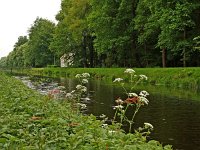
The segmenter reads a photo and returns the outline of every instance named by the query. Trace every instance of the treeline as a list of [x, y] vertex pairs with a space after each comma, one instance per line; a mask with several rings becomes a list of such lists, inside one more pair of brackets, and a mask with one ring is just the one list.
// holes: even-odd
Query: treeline
[[56, 16], [57, 24], [45, 19], [37, 18], [29, 30], [28, 37], [24, 36], [20, 36], [14, 47], [13, 51], [5, 58], [1, 59], [0, 66], [21, 67], [44, 67], [48, 65], [59, 65], [60, 61], [60, 57], [64, 54], [72, 53], [74, 57], [73, 67], [169, 67], [192, 66], [200, 66], [199, 36], [200, 34], [200, 1], [192, 0], [152, 0], [150, 1], [144, 0], [62, 0], [61, 9]]

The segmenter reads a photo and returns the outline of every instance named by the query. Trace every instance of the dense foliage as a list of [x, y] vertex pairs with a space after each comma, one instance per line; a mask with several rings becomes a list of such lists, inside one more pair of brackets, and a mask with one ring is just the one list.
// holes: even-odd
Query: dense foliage
[[180, 1], [174, 0], [170, 1], [156, 0], [149, 1], [145, 0], [72, 0], [62, 0], [61, 5], [61, 9], [56, 16], [58, 23], [56, 25], [45, 19], [37, 18], [30, 29], [27, 42], [21, 45], [19, 41], [15, 45], [13, 52], [10, 53], [6, 60], [4, 57], [0, 62], [0, 66], [24, 66], [43, 67], [47, 65], [55, 64], [59, 65], [59, 59], [63, 54], [74, 53], [74, 66], [79, 67], [159, 67], [200, 66], [200, 61], [198, 58], [200, 54], [197, 44], [199, 40], [200, 30], [200, 24], [199, 20], [200, 14], [200, 2], [193, 0], [184, 0]]
[[73, 105], [67, 100], [55, 100], [50, 97], [42, 96], [28, 88], [20, 81], [11, 77], [9, 77], [0, 72], [0, 108], [1, 106], [0, 115], [0, 149], [18, 149], [22, 150], [33, 149], [68, 149], [72, 150], [79, 149], [85, 150], [92, 149], [102, 150], [103, 149], [141, 149], [156, 150], [154, 149], [163, 150], [170, 150], [172, 146], [167, 146], [163, 147], [159, 142], [153, 140], [147, 141], [147, 138], [143, 132], [137, 131], [133, 134], [126, 134], [118, 128], [117, 123], [103, 128], [103, 121], [97, 120], [95, 116], [84, 116], [78, 111], [74, 110]]

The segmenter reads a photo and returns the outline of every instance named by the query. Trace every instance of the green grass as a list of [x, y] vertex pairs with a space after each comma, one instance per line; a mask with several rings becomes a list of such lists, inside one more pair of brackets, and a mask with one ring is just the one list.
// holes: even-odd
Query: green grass
[[5, 150], [54, 150], [65, 149], [74, 150], [78, 149], [83, 150], [122, 149], [126, 150], [130, 149], [134, 150], [138, 149], [159, 150], [167, 150], [171, 149], [171, 146], [167, 146], [163, 147], [159, 142], [154, 140], [148, 141], [145, 136], [138, 132], [131, 134], [126, 134], [118, 128], [116, 123], [105, 128], [101, 128], [103, 121], [97, 120], [95, 116], [85, 116], [80, 113], [73, 110], [70, 102], [66, 100], [61, 101], [50, 99], [49, 97], [43, 96], [28, 88], [20, 81], [12, 77], [10, 77], [1, 72], [0, 73], [0, 114], [0, 149]]
[[[174, 87], [188, 89], [196, 89], [199, 87], [200, 83], [200, 68], [132, 68], [136, 71], [137, 75], [141, 74], [148, 75], [148, 81], [146, 82], [152, 85], [162, 85], [170, 87]], [[76, 74], [86, 72], [90, 73], [93, 78], [102, 80], [106, 80], [112, 82], [115, 78], [120, 77], [127, 79], [128, 77], [123, 73], [125, 69], [126, 68], [35, 68], [30, 71], [31, 74], [56, 77], [61, 76], [63, 76], [74, 77]]]

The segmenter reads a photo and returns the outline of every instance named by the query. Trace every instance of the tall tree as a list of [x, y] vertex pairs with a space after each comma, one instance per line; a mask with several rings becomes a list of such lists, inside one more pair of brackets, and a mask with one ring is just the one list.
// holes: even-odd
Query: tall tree
[[89, 22], [89, 26], [94, 32], [96, 37], [94, 41], [94, 45], [99, 55], [105, 55], [105, 62], [107, 66], [117, 65], [122, 66], [136, 66], [138, 61], [136, 59], [136, 53], [135, 36], [133, 28], [133, 21], [132, 21], [135, 16], [135, 7], [138, 1], [126, 0], [113, 1], [103, 0], [101, 1], [91, 0], [92, 11], [88, 18]]
[[51, 52], [49, 47], [51, 42], [52, 42], [53, 36], [55, 29], [55, 24], [48, 20], [47, 19], [37, 18], [34, 22], [34, 23], [29, 30], [29, 37], [28, 48], [31, 65], [34, 67], [43, 67], [49, 64], [53, 64], [54, 60], [54, 55], [52, 51]]
[[[186, 50], [191, 48], [191, 36], [186, 36], [193, 28], [195, 24], [191, 17], [193, 12], [197, 6], [195, 2], [191, 2], [187, 0], [181, 1], [173, 1], [151, 0], [153, 1], [140, 0], [137, 8], [137, 15], [135, 19], [135, 29], [139, 32], [138, 41], [143, 44], [146, 44], [149, 39], [155, 42], [155, 47], [162, 49], [162, 57], [163, 67], [167, 66], [166, 65], [166, 51], [171, 54], [175, 56], [176, 54], [181, 55], [180, 50], [183, 56], [183, 61], [184, 67], [186, 64]], [[146, 17], [144, 13], [148, 14]]]

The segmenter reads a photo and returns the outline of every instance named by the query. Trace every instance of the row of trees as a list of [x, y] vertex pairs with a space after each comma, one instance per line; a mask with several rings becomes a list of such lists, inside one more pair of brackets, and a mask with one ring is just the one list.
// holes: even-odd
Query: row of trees
[[152, 67], [161, 66], [165, 67], [184, 66], [199, 66], [200, 62], [199, 58], [200, 52], [197, 45], [199, 40], [198, 35], [200, 35], [200, 2], [195, 0], [111, 0], [62, 0], [61, 9], [56, 16], [57, 23], [56, 25], [50, 21], [38, 17], [29, 30], [28, 38], [21, 35], [16, 43], [13, 50], [6, 58], [2, 58], [0, 63], [9, 66], [22, 66], [43, 67], [49, 64], [59, 64], [59, 58], [66, 53], [74, 53], [74, 66], [79, 67]]

